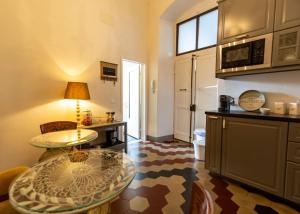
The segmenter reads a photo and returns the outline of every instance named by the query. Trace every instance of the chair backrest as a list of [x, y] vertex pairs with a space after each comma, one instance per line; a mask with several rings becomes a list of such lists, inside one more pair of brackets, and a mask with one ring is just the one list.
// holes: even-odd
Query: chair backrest
[[55, 122], [51, 122], [40, 125], [40, 129], [42, 134], [50, 132], [60, 131], [67, 130], [75, 129], [77, 128], [77, 124], [76, 122], [68, 121], [53, 121]]
[[21, 166], [13, 168], [0, 172], [0, 197], [4, 197], [8, 194], [8, 190], [11, 183], [17, 176], [24, 172], [29, 168], [24, 166]]
[[214, 212], [214, 203], [208, 191], [205, 189], [203, 187], [199, 182], [193, 182], [192, 192], [192, 196], [190, 210], [190, 214], [213, 214]]

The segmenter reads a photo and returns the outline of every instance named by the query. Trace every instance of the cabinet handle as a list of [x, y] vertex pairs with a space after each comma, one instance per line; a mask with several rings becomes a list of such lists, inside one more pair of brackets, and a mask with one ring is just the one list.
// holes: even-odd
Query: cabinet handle
[[226, 127], [226, 121], [227, 120], [223, 119], [223, 129], [227, 128]]
[[242, 39], [249, 37], [249, 35], [247, 34], [242, 34], [244, 35], [240, 35], [234, 38], [237, 40]]
[[187, 91], [187, 89], [179, 89], [179, 91]]
[[218, 117], [214, 116], [208, 116], [209, 119], [218, 119]]

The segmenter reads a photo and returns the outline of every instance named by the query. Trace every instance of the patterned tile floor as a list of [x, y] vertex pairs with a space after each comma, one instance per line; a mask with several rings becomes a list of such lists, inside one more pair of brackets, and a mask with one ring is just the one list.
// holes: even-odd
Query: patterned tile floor
[[168, 144], [164, 143], [144, 142], [129, 143], [128, 155], [136, 162], [137, 172], [136, 177], [130, 185], [116, 200], [112, 202], [111, 210], [113, 214], [134, 214], [138, 213], [155, 214], [163, 213], [172, 214], [189, 213], [189, 207], [192, 181], [199, 180], [210, 193], [215, 202], [215, 213], [233, 214], [236, 213], [246, 214], [250, 213], [269, 214], [295, 214], [299, 212], [286, 205], [270, 200], [263, 196], [253, 192], [248, 191], [235, 184], [212, 177], [208, 173], [204, 168], [204, 162], [194, 160], [193, 149], [187, 143], [174, 143]]

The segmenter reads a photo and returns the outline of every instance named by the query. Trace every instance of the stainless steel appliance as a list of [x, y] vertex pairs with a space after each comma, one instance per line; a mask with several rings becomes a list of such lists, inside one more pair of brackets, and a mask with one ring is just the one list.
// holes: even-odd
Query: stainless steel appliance
[[220, 95], [219, 100], [219, 106], [218, 111], [223, 112], [231, 111], [230, 110], [230, 106], [234, 104], [234, 98], [230, 96], [226, 95]]
[[222, 45], [218, 45], [217, 56], [217, 73], [221, 73], [243, 71], [256, 69], [267, 68], [271, 67], [272, 49], [273, 33], [268, 34], [251, 38], [247, 38], [241, 39], [244, 37], [238, 37], [242, 40], [232, 42]]

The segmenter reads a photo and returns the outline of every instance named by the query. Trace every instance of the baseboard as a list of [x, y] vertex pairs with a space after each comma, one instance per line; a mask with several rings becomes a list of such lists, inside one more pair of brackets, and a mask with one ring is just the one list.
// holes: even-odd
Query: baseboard
[[174, 135], [170, 135], [158, 137], [154, 137], [149, 135], [147, 135], [147, 140], [155, 142], [161, 142], [169, 140], [173, 140], [174, 139]]

